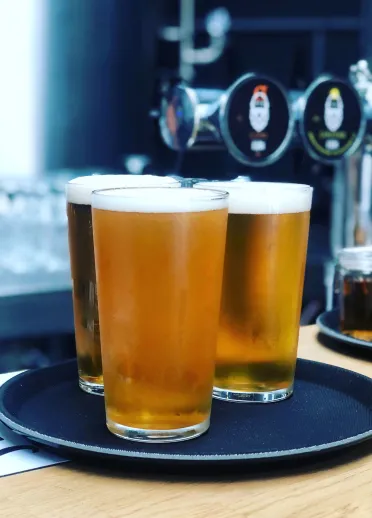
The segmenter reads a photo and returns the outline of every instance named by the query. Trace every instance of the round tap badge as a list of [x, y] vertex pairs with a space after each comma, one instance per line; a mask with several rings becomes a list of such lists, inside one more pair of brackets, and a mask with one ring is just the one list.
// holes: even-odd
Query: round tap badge
[[275, 81], [266, 77], [254, 74], [247, 74], [234, 83], [222, 98], [219, 114], [221, 133], [229, 152], [238, 160], [246, 165], [261, 166], [271, 164], [280, 158], [288, 147], [293, 130], [293, 120], [289, 104], [284, 89]]
[[365, 131], [366, 121], [361, 101], [358, 93], [348, 82], [327, 76], [323, 76], [309, 86], [305, 94], [305, 103], [302, 115], [300, 119], [300, 130], [304, 145], [310, 155], [314, 158], [323, 162], [330, 163], [350, 155], [357, 149], [361, 142]]

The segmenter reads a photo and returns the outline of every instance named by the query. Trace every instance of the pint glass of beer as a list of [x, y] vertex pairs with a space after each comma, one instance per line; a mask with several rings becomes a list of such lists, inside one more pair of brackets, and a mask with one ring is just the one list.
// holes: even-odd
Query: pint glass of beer
[[106, 420], [109, 431], [121, 437], [144, 442], [164, 442], [186, 440], [197, 436], [208, 430], [212, 396], [227, 220], [227, 193], [200, 189], [139, 188], [95, 191], [92, 198], [94, 239], [105, 394]]
[[88, 393], [103, 395], [103, 383], [99, 323], [97, 302], [91, 208], [91, 194], [94, 189], [118, 186], [169, 185], [178, 187], [180, 183], [171, 178], [146, 175], [141, 176], [125, 175], [94, 175], [90, 176], [79, 177], [69, 182], [66, 187], [70, 258], [71, 270], [73, 285], [73, 299], [75, 330], [75, 336], [80, 387]]
[[214, 394], [216, 398], [234, 401], [269, 402], [285, 399], [292, 394], [296, 360], [309, 227], [309, 221], [312, 198], [312, 188], [306, 185], [250, 182], [203, 182], [197, 185], [202, 188], [211, 187], [226, 190], [230, 193], [222, 301], [217, 353]]

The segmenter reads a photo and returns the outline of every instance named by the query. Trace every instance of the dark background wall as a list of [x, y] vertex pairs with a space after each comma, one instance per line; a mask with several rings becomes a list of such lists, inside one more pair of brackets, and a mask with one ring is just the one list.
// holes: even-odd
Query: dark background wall
[[85, 167], [94, 166], [119, 167], [124, 153], [143, 153], [149, 149], [150, 129], [148, 114], [149, 100], [152, 95], [155, 72], [157, 47], [156, 40], [160, 2], [137, 0], [49, 0], [47, 17], [48, 21], [45, 131], [46, 149], [45, 165], [47, 170], [69, 167]]
[[[156, 100], [157, 82], [163, 77], [176, 72], [178, 64], [178, 44], [160, 41], [157, 33], [161, 25], [178, 25], [178, 0], [49, 0], [48, 5], [48, 58], [46, 83], [47, 101], [45, 133], [46, 147], [46, 169], [94, 166], [120, 167], [123, 155], [130, 153], [150, 153], [155, 166], [161, 170], [174, 168], [175, 156], [165, 148], [147, 114]], [[243, 72], [255, 70], [271, 75], [280, 81], [288, 88], [305, 88], [315, 76], [325, 70], [346, 77], [349, 65], [359, 58], [360, 29], [363, 24], [363, 11], [369, 2], [342, 0], [313, 0], [309, 2], [267, 0], [262, 2], [205, 0], [196, 4], [197, 44], [203, 45], [207, 40], [203, 25], [204, 16], [213, 8], [226, 4], [233, 20], [227, 49], [221, 59], [213, 64], [197, 68], [195, 83], [200, 86], [225, 87]], [[231, 176], [248, 171], [221, 154], [209, 155], [188, 156], [183, 164], [184, 174], [194, 176], [202, 172], [202, 176]], [[296, 153], [266, 171], [268, 175], [290, 177], [309, 168], [308, 162]]]

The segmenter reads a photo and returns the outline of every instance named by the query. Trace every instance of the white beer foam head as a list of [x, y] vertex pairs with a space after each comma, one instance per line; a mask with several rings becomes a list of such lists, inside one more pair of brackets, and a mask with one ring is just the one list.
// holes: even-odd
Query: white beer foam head
[[165, 186], [180, 187], [180, 182], [170, 177], [163, 177], [152, 175], [116, 175], [111, 174], [107, 175], [95, 175], [78, 177], [70, 181], [66, 185], [66, 198], [68, 202], [78, 204], [87, 205], [91, 205], [91, 195], [94, 190], [118, 187], [131, 187], [154, 186]]
[[230, 193], [229, 202], [229, 213], [236, 214], [282, 214], [303, 212], [310, 211], [312, 200], [313, 188], [307, 185], [300, 184], [262, 182], [234, 182], [213, 181], [211, 182], [200, 182], [194, 185], [195, 188], [207, 188], [212, 189], [225, 190]]
[[214, 190], [186, 188], [179, 188], [177, 189], [158, 187], [152, 188], [121, 188], [95, 191], [92, 195], [92, 208], [97, 209], [121, 212], [144, 213], [173, 213], [196, 212], [215, 210], [226, 208], [228, 207], [228, 193]]

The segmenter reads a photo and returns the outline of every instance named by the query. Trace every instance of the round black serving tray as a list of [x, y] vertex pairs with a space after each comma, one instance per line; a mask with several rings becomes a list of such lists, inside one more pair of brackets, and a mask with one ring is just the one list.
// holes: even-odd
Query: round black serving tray
[[340, 325], [339, 312], [338, 309], [324, 312], [318, 316], [316, 323], [321, 333], [341, 343], [353, 346], [366, 348], [372, 350], [372, 343], [364, 340], [354, 338], [350, 336], [343, 334], [340, 330]]
[[213, 404], [210, 430], [199, 438], [182, 442], [167, 444], [146, 444], [119, 439], [108, 431], [105, 424], [104, 400], [100, 397], [87, 394], [78, 389], [76, 363], [71, 361], [51, 367], [22, 373], [5, 383], [0, 390], [0, 418], [8, 427], [38, 443], [57, 449], [58, 453], [69, 456], [93, 456], [124, 462], [137, 459], [158, 460], [168, 463], [187, 463], [252, 461], [275, 460], [298, 456], [312, 455], [351, 445], [372, 438], [372, 380], [350, 371], [307, 360], [298, 360], [294, 396], [286, 401], [270, 404], [239, 404], [214, 400]]

